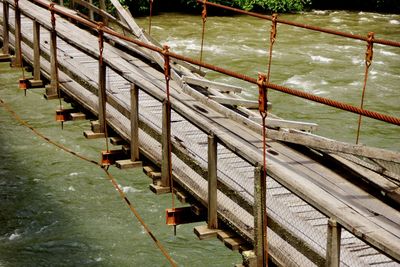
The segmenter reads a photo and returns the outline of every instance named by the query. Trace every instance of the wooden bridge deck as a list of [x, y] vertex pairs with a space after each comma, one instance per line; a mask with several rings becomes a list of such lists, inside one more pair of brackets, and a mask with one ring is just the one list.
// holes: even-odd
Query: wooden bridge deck
[[[346, 228], [341, 237], [341, 265], [346, 266], [399, 266], [400, 254], [400, 212], [347, 180], [352, 174], [339, 172], [331, 169], [329, 161], [324, 165], [324, 158], [305, 149], [298, 150], [276, 141], [268, 140], [268, 157], [269, 171], [267, 197], [268, 215], [274, 229], [269, 229], [270, 252], [277, 261], [290, 266], [303, 266], [320, 265], [326, 253], [328, 219], [333, 218]], [[173, 153], [172, 157], [174, 180], [203, 204], [207, 205], [207, 181], [205, 177], [207, 170], [207, 133], [213, 131], [218, 138], [218, 180], [221, 185], [218, 194], [218, 216], [249, 242], [253, 240], [254, 165], [262, 160], [262, 148], [261, 135], [224, 114], [209, 107], [205, 96], [203, 103], [185, 91], [192, 90], [189, 85], [171, 80], [172, 127]], [[130, 141], [130, 88], [133, 83], [140, 87], [139, 101], [140, 119], [140, 152], [160, 167], [162, 158], [160, 141], [162, 129], [162, 102], [165, 97], [165, 82], [163, 73], [146, 62], [105, 43], [104, 59], [107, 64], [107, 123], [125, 140]], [[61, 90], [96, 115], [98, 108], [97, 90], [98, 84], [98, 38], [57, 16], [57, 50]], [[50, 79], [50, 35], [48, 30], [51, 26], [49, 12], [25, 0], [20, 0], [19, 4], [23, 14], [22, 19], [23, 53], [26, 61], [33, 62], [33, 49], [32, 18], [41, 23], [41, 66], [43, 75]], [[10, 9], [10, 25], [14, 28], [14, 12]], [[396, 261], [379, 252], [376, 248], [385, 252]], [[11, 45], [15, 38], [11, 34]]]

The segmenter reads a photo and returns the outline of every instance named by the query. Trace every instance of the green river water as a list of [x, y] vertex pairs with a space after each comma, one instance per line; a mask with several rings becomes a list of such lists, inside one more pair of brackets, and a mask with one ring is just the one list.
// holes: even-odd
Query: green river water
[[[101, 170], [58, 149], [32, 134], [30, 130], [16, 122], [4, 109], [0, 107], [0, 266], [169, 266], [167, 262], [144, 231]], [[273, 61], [271, 82], [298, 88], [326, 97], [359, 105], [363, 80], [365, 44], [332, 36], [279, 26]], [[172, 206], [170, 195], [156, 196], [148, 190], [149, 179], [140, 170], [130, 171], [121, 171], [111, 168], [112, 172], [155, 235], [164, 245], [180, 266], [230, 266], [241, 261], [239, 254], [226, 249], [219, 240], [199, 241], [193, 234], [193, 225], [178, 226], [178, 235], [173, 237], [173, 230], [165, 224], [165, 208]], [[269, 22], [239, 16], [235, 17], [209, 17], [207, 22], [205, 61], [253, 76], [266, 69]], [[18, 88], [16, 81], [21, 75], [19, 71], [10, 69], [7, 63], [0, 63], [0, 97], [14, 108], [20, 116], [45, 135], [77, 152], [94, 159], [99, 159], [99, 151], [105, 148], [104, 140], [85, 140], [81, 132], [90, 128], [88, 121], [67, 123], [62, 131], [54, 119], [54, 112], [58, 105], [58, 101], [47, 101], [42, 98], [43, 89], [29, 91], [26, 98]], [[273, 92], [271, 96], [273, 112], [285, 118], [316, 122], [320, 125], [319, 134], [354, 143], [357, 116]], [[376, 46], [373, 62], [368, 83], [365, 107], [400, 117], [400, 48]], [[311, 12], [298, 15], [285, 15], [287, 19], [363, 34], [375, 30], [377, 37], [400, 40], [400, 16], [369, 13], [325, 12]], [[168, 43], [173, 51], [198, 58], [200, 46], [201, 17], [178, 14], [164, 14], [153, 18], [153, 35], [163, 43]], [[400, 150], [400, 128], [364, 119], [360, 142], [370, 145]], [[227, 81], [245, 87], [244, 97], [256, 99], [256, 89], [245, 83], [210, 72], [208, 77], [221, 81]], [[143, 18], [138, 22], [147, 29], [147, 20]]]

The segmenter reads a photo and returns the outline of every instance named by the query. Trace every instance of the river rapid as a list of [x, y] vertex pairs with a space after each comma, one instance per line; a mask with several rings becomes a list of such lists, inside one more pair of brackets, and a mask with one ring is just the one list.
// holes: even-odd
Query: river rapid
[[[30, 130], [17, 122], [0, 106], [0, 266], [170, 266], [132, 214], [101, 170], [58, 149], [32, 134]], [[271, 81], [359, 106], [363, 79], [365, 43], [279, 25], [277, 39], [274, 49]], [[241, 261], [240, 255], [227, 249], [217, 239], [200, 241], [193, 234], [193, 225], [178, 226], [177, 236], [173, 236], [173, 229], [165, 225], [165, 209], [171, 206], [170, 195], [156, 196], [148, 190], [149, 179], [140, 170], [120, 171], [113, 168], [111, 170], [133, 204], [156, 235], [180, 266], [231, 266]], [[270, 23], [245, 16], [228, 17], [209, 17], [207, 23], [204, 58], [208, 62], [256, 77], [257, 73], [266, 70], [268, 42]], [[43, 89], [29, 90], [26, 97], [17, 87], [17, 79], [22, 75], [19, 70], [11, 70], [6, 63], [0, 63], [0, 97], [12, 106], [20, 116], [45, 135], [77, 152], [97, 160], [105, 145], [103, 140], [85, 140], [81, 132], [90, 128], [87, 121], [66, 123], [63, 131], [54, 120], [54, 112], [58, 105], [58, 101], [47, 101], [42, 97]], [[319, 123], [319, 134], [354, 143], [358, 116], [271, 91], [272, 111], [283, 118]], [[375, 45], [375, 52], [367, 87], [365, 107], [395, 116], [400, 116], [400, 49]], [[284, 15], [285, 19], [367, 35], [368, 31], [376, 31], [376, 37], [400, 40], [400, 16], [387, 14], [314, 11], [295, 15]], [[200, 46], [201, 24], [200, 16], [169, 13], [153, 17], [152, 31], [155, 38], [169, 45], [174, 52], [198, 58]], [[364, 118], [360, 142], [370, 145], [400, 150], [400, 134], [399, 127], [390, 126]], [[245, 89], [243, 96], [250, 99], [257, 99], [257, 89], [243, 82], [209, 72], [207, 78], [239, 85]], [[138, 22], [147, 29], [147, 18], [141, 18]]]

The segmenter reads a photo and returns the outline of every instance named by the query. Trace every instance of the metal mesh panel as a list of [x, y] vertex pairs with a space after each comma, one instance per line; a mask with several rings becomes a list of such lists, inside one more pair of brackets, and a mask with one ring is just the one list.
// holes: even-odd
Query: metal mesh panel
[[347, 266], [400, 266], [400, 265], [367, 244], [363, 241], [356, 237], [351, 233], [343, 228], [341, 236], [341, 266], [345, 266], [342, 262], [348, 262], [351, 264]]

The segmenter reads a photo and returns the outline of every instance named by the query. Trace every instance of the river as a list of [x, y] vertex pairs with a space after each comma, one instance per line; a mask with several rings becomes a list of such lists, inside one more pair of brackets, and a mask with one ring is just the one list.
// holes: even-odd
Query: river
[[[30, 130], [16, 122], [4, 109], [0, 107], [0, 266], [169, 266], [167, 262], [144, 231], [101, 170], [58, 149], [32, 134]], [[359, 105], [363, 80], [365, 44], [358, 42], [287, 27], [279, 25], [277, 40], [274, 50], [271, 82], [303, 89], [319, 95]], [[241, 261], [240, 255], [227, 249], [217, 240], [198, 241], [193, 232], [193, 225], [178, 226], [177, 237], [173, 236], [173, 230], [165, 224], [165, 209], [171, 206], [170, 195], [156, 196], [148, 190], [149, 179], [140, 170], [122, 171], [111, 168], [112, 172], [155, 235], [164, 245], [180, 266], [230, 266]], [[253, 76], [266, 69], [269, 22], [242, 16], [230, 17], [209, 17], [207, 23], [204, 59], [208, 62]], [[11, 70], [6, 63], [0, 63], [0, 97], [12, 106], [20, 116], [45, 135], [75, 151], [94, 159], [99, 159], [99, 151], [104, 150], [104, 140], [85, 140], [81, 132], [90, 128], [87, 121], [66, 123], [63, 131], [54, 120], [54, 112], [58, 105], [58, 101], [47, 101], [42, 98], [43, 89], [29, 90], [26, 97], [17, 87], [16, 81], [22, 74], [17, 70]], [[319, 134], [354, 143], [357, 116], [277, 93], [271, 92], [273, 112], [285, 118], [313, 122], [320, 124]], [[398, 86], [400, 82], [400, 49], [376, 46], [374, 57], [367, 88], [366, 108], [379, 111], [400, 117], [400, 94]], [[287, 19], [364, 34], [370, 31], [377, 31], [377, 37], [399, 40], [400, 32], [400, 16], [369, 13], [325, 12], [316, 11], [297, 15], [284, 15]], [[201, 17], [171, 13], [154, 17], [152, 32], [156, 38], [170, 45], [172, 50], [188, 56], [198, 57], [200, 45]], [[361, 136], [362, 143], [375, 146], [400, 150], [400, 128], [364, 119]], [[206, 75], [214, 80], [231, 82], [245, 88], [244, 96], [255, 100], [257, 89], [245, 83], [212, 73]], [[147, 20], [143, 18], [138, 22], [147, 29]]]

